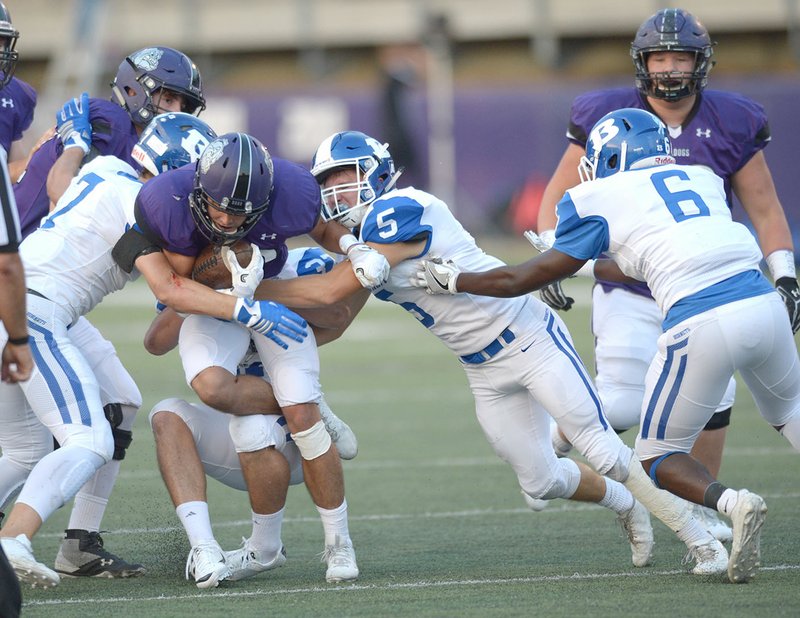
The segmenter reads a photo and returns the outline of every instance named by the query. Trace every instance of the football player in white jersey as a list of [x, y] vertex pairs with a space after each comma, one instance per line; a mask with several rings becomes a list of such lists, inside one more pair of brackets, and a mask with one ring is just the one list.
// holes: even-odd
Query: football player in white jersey
[[[562, 320], [543, 303], [532, 296], [500, 300], [476, 296], [434, 297], [412, 284], [420, 259], [438, 254], [478, 269], [501, 265], [501, 261], [484, 253], [450, 212], [446, 204], [432, 195], [412, 188], [395, 189], [397, 175], [387, 146], [359, 132], [350, 131], [329, 136], [318, 149], [311, 170], [322, 186], [324, 215], [359, 231], [360, 240], [384, 254], [392, 267], [388, 282], [372, 292], [377, 299], [397, 303], [434, 334], [460, 359], [474, 395], [478, 420], [495, 453], [513, 467], [522, 490], [533, 499], [563, 498], [597, 503], [615, 510], [629, 537], [634, 566], [650, 563], [653, 543], [649, 519], [642, 504], [673, 529], [686, 544], [695, 563], [694, 574], [722, 573], [727, 565], [727, 552], [723, 546], [698, 524], [674, 496], [654, 488], [633, 453], [607, 425], [597, 393]], [[294, 307], [317, 306], [341, 300], [360, 288], [357, 279], [337, 265], [329, 274], [286, 281], [263, 281], [255, 296], [279, 299]], [[549, 414], [567, 430], [577, 448], [605, 478], [584, 465], [556, 457], [549, 439]]]
[[[758, 269], [762, 254], [752, 233], [744, 226], [732, 220], [721, 178], [703, 166], [675, 166], [664, 124], [648, 111], [626, 108], [609, 113], [594, 124], [580, 171], [586, 182], [568, 191], [559, 203], [555, 245], [527, 263], [474, 274], [468, 264], [425, 263], [418, 280], [436, 294], [462, 292], [507, 297], [529, 292], [584, 269], [605, 279], [646, 281], [663, 314], [663, 333], [647, 375], [635, 452], [655, 484], [686, 499], [723, 513], [732, 520], [733, 538], [728, 573], [731, 582], [747, 582], [755, 575], [760, 559], [760, 535], [767, 508], [762, 498], [744, 489], [736, 491], [722, 485], [690, 453], [694, 440], [714, 412], [734, 372], [738, 371], [747, 385], [763, 418], [800, 451], [800, 365], [788, 315], [778, 293]], [[604, 252], [614, 260], [595, 260]]]
[[[28, 477], [0, 535], [0, 543], [21, 579], [36, 585], [51, 586], [59, 582], [58, 574], [35, 560], [29, 542], [49, 515], [71, 498], [97, 470], [111, 459], [115, 449], [112, 430], [104, 414], [97, 378], [85, 358], [66, 333], [69, 326], [113, 292], [143, 273], [154, 294], [179, 312], [203, 312], [224, 319], [236, 319], [269, 336], [283, 335], [296, 341], [305, 338], [305, 322], [298, 316], [275, 304], [250, 304], [175, 275], [166, 257], [137, 230], [133, 204], [144, 180], [163, 170], [193, 162], [202, 151], [199, 139], [182, 139], [187, 136], [214, 134], [203, 122], [188, 114], [170, 113], [165, 122], [176, 124], [175, 137], [139, 175], [130, 165], [114, 157], [98, 157], [84, 166], [42, 225], [23, 242], [19, 249], [26, 270], [28, 317], [35, 368], [30, 380], [18, 385], [0, 384], [0, 445], [4, 460], [14, 462]], [[52, 436], [62, 445], [52, 452]]]
[[[192, 403], [176, 398], [165, 399], [154, 406], [149, 417], [155, 440], [159, 469], [192, 548], [187, 564], [187, 579], [193, 576], [198, 588], [214, 588], [223, 580], [237, 581], [281, 566], [287, 561], [281, 535], [286, 495], [289, 485], [303, 482], [301, 459], [275, 396], [265, 397], [262, 406], [272, 407], [273, 413], [261, 416], [258, 430], [248, 445], [234, 443], [228, 428], [234, 418], [202, 403]], [[213, 535], [207, 501], [205, 475], [237, 490], [248, 491], [240, 457], [247, 457], [250, 450], [268, 452], [258, 485], [266, 487], [266, 492], [250, 492], [252, 532], [238, 550], [223, 552]], [[179, 332], [183, 321], [175, 312], [168, 309], [159, 313], [145, 336], [146, 349], [155, 354], [164, 354], [180, 343], [182, 357], [196, 352], [197, 342]], [[343, 256], [332, 257], [319, 247], [292, 248], [277, 278], [288, 278], [329, 271]], [[315, 330], [318, 343], [330, 341], [343, 332], [368, 296], [361, 292], [359, 306], [343, 307], [336, 311], [307, 311], [302, 314]], [[351, 459], [357, 454], [357, 442], [349, 427], [330, 410], [323, 398], [319, 404], [323, 420], [342, 458]], [[255, 346], [251, 343], [250, 350], [238, 366], [238, 376], [260, 376], [269, 384]], [[191, 315], [186, 321], [190, 332], [194, 332]], [[205, 329], [214, 326], [205, 321]]]

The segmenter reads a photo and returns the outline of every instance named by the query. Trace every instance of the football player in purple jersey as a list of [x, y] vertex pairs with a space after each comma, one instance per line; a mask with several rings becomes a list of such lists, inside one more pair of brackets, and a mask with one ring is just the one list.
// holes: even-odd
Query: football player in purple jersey
[[[14, 188], [23, 236], [35, 230], [57, 201], [81, 166], [100, 155], [113, 155], [135, 167], [139, 166], [130, 154], [144, 128], [155, 115], [165, 111], [181, 111], [196, 115], [206, 107], [200, 74], [191, 59], [180, 51], [165, 47], [148, 47], [135, 52], [122, 60], [112, 85], [112, 100], [90, 98], [85, 94], [66, 103], [56, 116], [58, 130], [32, 154], [25, 170]], [[143, 565], [130, 563], [104, 549], [99, 527], [126, 451], [132, 440], [132, 424], [143, 399], [134, 381], [120, 361], [113, 346], [85, 317], [81, 317], [69, 331], [70, 338], [88, 359], [100, 382], [104, 409], [111, 425], [115, 443], [114, 457], [77, 493], [64, 541], [56, 559], [56, 571], [75, 576], [110, 577], [130, 577], [144, 573]], [[9, 497], [0, 496], [0, 509]]]
[[[704, 165], [723, 178], [730, 207], [735, 193], [753, 224], [776, 288], [786, 304], [794, 332], [800, 327], [800, 294], [796, 278], [792, 237], [763, 152], [770, 140], [770, 129], [762, 106], [739, 94], [705, 89], [713, 62], [713, 43], [703, 23], [684, 9], [664, 8], [641, 23], [630, 50], [635, 68], [635, 87], [597, 90], [579, 96], [573, 101], [567, 135], [569, 144], [543, 195], [538, 222], [539, 233], [552, 246], [556, 221], [555, 206], [566, 190], [579, 184], [578, 164], [585, 151], [587, 136], [597, 119], [618, 108], [640, 108], [654, 113], [667, 125], [675, 159], [680, 164]], [[647, 288], [601, 281], [594, 286], [592, 301], [592, 329], [595, 337], [596, 381], [609, 421], [619, 432], [638, 425], [646, 370], [656, 351], [656, 341], [661, 332], [659, 312]], [[733, 379], [720, 405], [691, 451], [717, 478], [735, 391]], [[573, 302], [557, 283], [542, 289], [540, 295], [552, 308], [568, 310]], [[731, 531], [712, 511], [697, 507], [709, 528], [721, 540], [731, 540]], [[554, 428], [554, 446], [564, 454], [571, 447]]]
[[[359, 241], [341, 224], [320, 219], [321, 200], [319, 186], [307, 169], [283, 159], [272, 159], [255, 139], [239, 132], [221, 136], [207, 147], [196, 164], [159, 175], [139, 192], [136, 203], [137, 224], [146, 239], [162, 249], [178, 274], [188, 275], [200, 250], [210, 243], [225, 245], [241, 238], [256, 245], [266, 258], [252, 286], [254, 290], [263, 277], [272, 278], [280, 272], [288, 256], [287, 239], [307, 234], [326, 249], [347, 254], [356, 277], [364, 288], [378, 287], [388, 278], [388, 262], [378, 253]], [[321, 517], [325, 534], [326, 579], [331, 582], [353, 580], [359, 573], [348, 528], [342, 467], [336, 448], [326, 430], [317, 403], [321, 397], [317, 343], [313, 335], [287, 352], [260, 337], [253, 338], [292, 436], [301, 454], [305, 481]], [[250, 381], [250, 389], [237, 379], [236, 366], [249, 347], [250, 333], [233, 323], [212, 323], [205, 330], [202, 320], [194, 320], [197, 342], [191, 354], [181, 354], [187, 380], [206, 406], [236, 415], [236, 429], [232, 424], [231, 435], [238, 451], [249, 454], [265, 448], [254, 443], [263, 433], [257, 425], [273, 410], [264, 407], [270, 399], [267, 385], [261, 380]], [[253, 190], [259, 177], [272, 176], [271, 188], [266, 192]], [[181, 347], [191, 347], [186, 323], [181, 333]], [[249, 198], [244, 200], [245, 190], [241, 178], [249, 180]], [[252, 501], [257, 488], [248, 483]], [[209, 339], [225, 343], [210, 346]]]
[[0, 144], [7, 152], [9, 175], [12, 183], [16, 182], [20, 174], [26, 165], [31, 153], [46, 139], [52, 136], [54, 130], [48, 129], [30, 153], [25, 152], [20, 141], [24, 133], [31, 125], [37, 100], [36, 92], [30, 85], [14, 76], [19, 53], [14, 49], [20, 33], [14, 28], [8, 8], [0, 1]]

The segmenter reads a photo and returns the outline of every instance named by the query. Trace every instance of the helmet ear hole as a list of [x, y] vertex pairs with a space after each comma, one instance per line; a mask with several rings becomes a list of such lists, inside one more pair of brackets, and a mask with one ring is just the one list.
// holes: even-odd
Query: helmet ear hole
[[618, 161], [618, 154], [614, 154], [608, 159], [607, 166], [610, 170], [615, 170], [617, 169]]

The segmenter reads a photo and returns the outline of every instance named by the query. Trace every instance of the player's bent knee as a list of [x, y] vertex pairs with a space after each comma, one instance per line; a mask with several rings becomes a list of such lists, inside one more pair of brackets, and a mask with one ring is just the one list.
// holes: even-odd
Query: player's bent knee
[[220, 367], [209, 367], [200, 372], [191, 382], [191, 386], [203, 403], [215, 409], [224, 410], [228, 408], [229, 404], [229, 397], [226, 393], [230, 392], [229, 388], [235, 377], [226, 370]]
[[531, 497], [544, 500], [551, 500], [557, 498], [569, 499], [577, 490], [581, 477], [581, 472], [575, 461], [569, 458], [558, 458], [559, 470], [552, 478], [538, 478], [521, 486], [524, 492]]
[[132, 442], [132, 431], [120, 427], [124, 423], [130, 426], [137, 409], [130, 406], [124, 406], [118, 403], [109, 403], [103, 407], [105, 415], [110, 424], [114, 443], [114, 447], [113, 460], [121, 461], [125, 458], [126, 451]]
[[628, 479], [630, 472], [630, 463], [633, 456], [633, 452], [629, 447], [626, 446], [620, 451], [619, 455], [610, 468], [606, 471], [597, 470], [602, 474], [613, 480], [623, 483]]
[[732, 409], [728, 407], [726, 410], [715, 412], [704, 427], [703, 430], [706, 431], [721, 429], [728, 427], [730, 424], [731, 413]]
[[231, 416], [228, 426], [231, 439], [237, 453], [244, 453], [253, 452], [270, 447], [276, 447], [281, 451], [286, 442], [285, 429], [277, 422], [279, 417], [275, 415], [249, 415], [247, 416]]
[[327, 453], [331, 446], [332, 442], [329, 434], [325, 428], [324, 423], [320, 420], [315, 423], [310, 429], [292, 433], [292, 437], [303, 459], [308, 460], [313, 460]]

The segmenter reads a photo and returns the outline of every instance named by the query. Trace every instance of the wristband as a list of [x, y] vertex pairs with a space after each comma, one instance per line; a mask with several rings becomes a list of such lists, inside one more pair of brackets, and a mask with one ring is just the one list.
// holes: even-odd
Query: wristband
[[344, 234], [339, 240], [339, 246], [342, 253], [346, 255], [351, 248], [355, 245], [361, 242], [352, 234]]
[[796, 280], [796, 271], [793, 252], [789, 250], [776, 250], [765, 258], [774, 282], [783, 277], [789, 277]]
[[17, 346], [26, 345], [29, 343], [29, 337], [30, 336], [26, 335], [21, 337], [10, 337], [7, 339], [7, 343], [13, 345]]

